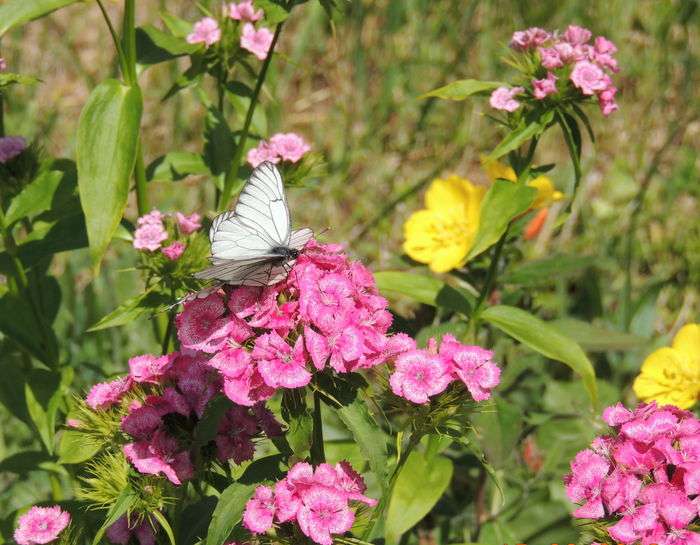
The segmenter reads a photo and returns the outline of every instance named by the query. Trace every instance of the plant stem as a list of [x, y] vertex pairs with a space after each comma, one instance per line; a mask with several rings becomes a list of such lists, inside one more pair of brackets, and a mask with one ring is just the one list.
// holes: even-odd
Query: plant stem
[[496, 244], [487, 275], [487, 277], [476, 304], [474, 314], [478, 314], [478, 312], [481, 308], [494, 287], [498, 273], [498, 265], [502, 252], [503, 247], [507, 238], [511, 224], [508, 224], [503, 234]]
[[116, 50], [117, 51], [120, 68], [125, 78], [129, 70], [126, 62], [126, 58], [117, 34], [106, 10], [101, 0], [96, 0], [105, 21], [107, 25]]
[[244, 123], [229, 171], [226, 175], [224, 182], [224, 188], [217, 204], [217, 209], [222, 210], [226, 209], [232, 196], [234, 183], [237, 178], [239, 169], [253, 116], [266, 75], [273, 56], [273, 52], [279, 37], [283, 23], [279, 23], [276, 28], [270, 48], [259, 73], [246, 115]]
[[321, 393], [315, 390], [314, 395], [313, 428], [312, 442], [310, 451], [311, 461], [314, 466], [326, 462], [324, 448], [323, 429], [321, 403]]
[[123, 54], [125, 58], [126, 71], [124, 75], [126, 82], [131, 86], [137, 86], [136, 61], [136, 48], [135, 25], [135, 0], [125, 0], [125, 4], [123, 20]]

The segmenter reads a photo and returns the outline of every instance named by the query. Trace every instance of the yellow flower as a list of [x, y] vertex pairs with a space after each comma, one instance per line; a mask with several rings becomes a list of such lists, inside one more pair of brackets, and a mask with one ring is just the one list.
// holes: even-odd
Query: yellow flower
[[435, 179], [425, 194], [425, 209], [413, 213], [404, 225], [405, 241], [403, 247], [406, 254], [416, 261], [429, 265], [433, 272], [446, 272], [463, 264], [472, 245], [479, 225], [480, 207], [486, 188], [477, 186], [465, 179], [455, 176], [444, 179]]
[[682, 409], [688, 409], [694, 405], [700, 396], [700, 324], [688, 324], [679, 330], [673, 341], [672, 346], [658, 349], [647, 357], [642, 366], [640, 374], [636, 379], [633, 386], [634, 391], [638, 398], [646, 402], [655, 401], [660, 405], [672, 404]]
[[[563, 193], [555, 189], [551, 179], [545, 175], [540, 175], [526, 183], [528, 186], [537, 189], [538, 193], [532, 205], [532, 208], [541, 208], [546, 207], [557, 201], [561, 200], [565, 197]], [[482, 166], [491, 180], [502, 179], [514, 182], [517, 181], [517, 177], [513, 169], [495, 160], [491, 160], [484, 156], [481, 157]]]

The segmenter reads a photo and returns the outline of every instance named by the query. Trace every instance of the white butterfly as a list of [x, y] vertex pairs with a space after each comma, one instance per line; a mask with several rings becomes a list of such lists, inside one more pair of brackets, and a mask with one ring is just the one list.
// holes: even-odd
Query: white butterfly
[[195, 278], [221, 281], [227, 284], [261, 286], [277, 283], [287, 276], [303, 248], [313, 235], [313, 231], [307, 228], [293, 231], [282, 179], [276, 167], [271, 162], [263, 162], [254, 170], [244, 186], [234, 210], [223, 213], [215, 218], [210, 229], [211, 253], [212, 266], [195, 274]]

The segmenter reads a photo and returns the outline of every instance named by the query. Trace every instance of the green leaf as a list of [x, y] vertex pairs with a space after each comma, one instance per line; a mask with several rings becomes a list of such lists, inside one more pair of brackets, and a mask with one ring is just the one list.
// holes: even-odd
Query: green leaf
[[130, 177], [135, 163], [142, 109], [142, 97], [139, 88], [126, 86], [116, 80], [107, 80], [94, 89], [79, 118], [76, 150], [79, 188], [81, 204], [85, 214], [92, 264], [95, 272], [99, 272], [99, 264], [121, 220], [128, 198]]
[[634, 335], [592, 325], [590, 323], [572, 318], [563, 318], [550, 322], [550, 325], [556, 329], [561, 333], [576, 341], [583, 349], [593, 352], [604, 352], [612, 350], [622, 351], [625, 350], [630, 350], [642, 347], [646, 341], [644, 338]]
[[194, 431], [194, 440], [196, 445], [203, 446], [215, 438], [221, 420], [225, 412], [234, 405], [226, 396], [219, 395], [208, 404], [202, 417], [197, 424]]
[[52, 330], [46, 331], [50, 338], [44, 338], [38, 331], [37, 317], [34, 313], [30, 304], [27, 299], [8, 292], [0, 300], [0, 331], [37, 359], [50, 366], [55, 363], [55, 354], [57, 354], [57, 342]]
[[563, 255], [558, 255], [538, 260], [527, 262], [501, 276], [500, 281], [507, 283], [530, 286], [549, 284], [555, 279], [569, 277], [582, 273], [596, 264], [600, 260], [595, 256]]
[[66, 368], [60, 373], [52, 372], [38, 369], [31, 371], [25, 383], [25, 396], [28, 412], [37, 429], [49, 455], [53, 453], [56, 416], [59, 408], [68, 392], [69, 386], [73, 378], [73, 368]]
[[62, 431], [57, 452], [59, 458], [58, 462], [62, 464], [78, 464], [86, 461], [90, 459], [101, 450], [102, 445], [93, 439], [90, 435], [78, 430], [69, 429]]
[[98, 545], [108, 528], [131, 509], [138, 499], [129, 485], [120, 494], [115, 503], [111, 506], [103, 523], [93, 538], [92, 545]]
[[158, 522], [164, 530], [169, 539], [170, 545], [176, 545], [176, 542], [173, 531], [171, 526], [165, 517], [160, 511], [156, 510], [152, 510], [150, 513]]
[[581, 152], [581, 137], [577, 122], [571, 115], [557, 110], [556, 114], [565, 139], [574, 170], [575, 180], [574, 190], [578, 187], [581, 177], [581, 166], [580, 162]]
[[205, 133], [204, 160], [210, 171], [216, 176], [226, 174], [230, 168], [233, 152], [235, 145], [233, 134], [230, 129], [227, 122], [219, 111], [213, 107], [209, 107], [207, 113], [205, 120]]
[[482, 312], [481, 317], [517, 340], [547, 357], [564, 363], [580, 376], [594, 406], [597, 405], [597, 389], [595, 379], [595, 372], [592, 364], [580, 346], [572, 339], [559, 332], [556, 328], [527, 312], [517, 308], [504, 305], [498, 305], [487, 308]]
[[552, 120], [554, 115], [551, 110], [547, 110], [543, 116], [527, 122], [523, 120], [519, 127], [509, 132], [489, 155], [489, 160], [495, 160], [518, 148], [528, 140], [541, 134]]
[[50, 461], [51, 457], [44, 451], [22, 451], [9, 456], [0, 461], [0, 473], [8, 472], [23, 476], [31, 471], [35, 471], [39, 469], [40, 464]]
[[421, 96], [420, 98], [434, 97], [452, 100], [464, 100], [469, 97], [477, 94], [482, 95], [487, 93], [500, 86], [508, 85], [501, 82], [483, 81], [471, 79], [464, 79], [455, 81], [437, 89], [431, 91]]
[[406, 296], [417, 302], [437, 307], [443, 307], [467, 315], [471, 313], [472, 303], [474, 298], [463, 289], [452, 287], [435, 277], [399, 271], [381, 271], [374, 274], [379, 291], [388, 296]]
[[17, 195], [13, 198], [7, 210], [5, 218], [5, 227], [10, 227], [16, 222], [26, 217], [32, 217], [50, 209], [55, 194], [63, 178], [63, 173], [59, 171], [50, 170], [43, 171]]
[[420, 329], [415, 338], [416, 342], [418, 346], [425, 347], [429, 338], [435, 338], [439, 343], [444, 335], [449, 334], [459, 339], [463, 338], [468, 333], [468, 324], [464, 321], [458, 322], [447, 322], [432, 326], [427, 326]]
[[193, 24], [186, 20], [180, 18], [165, 11], [160, 11], [160, 17], [168, 29], [175, 37], [182, 38], [186, 37], [193, 30]]
[[385, 524], [385, 539], [388, 544], [395, 544], [399, 542], [401, 535], [418, 523], [429, 513], [445, 492], [451, 481], [454, 469], [452, 461], [443, 456], [439, 455], [428, 458], [421, 452], [412, 451], [401, 470], [396, 480], [389, 503]]
[[0, 37], [10, 29], [15, 26], [20, 25], [48, 14], [53, 11], [76, 2], [78, 0], [7, 0], [0, 8]]
[[175, 181], [180, 180], [189, 175], [202, 175], [211, 174], [202, 156], [196, 153], [183, 151], [174, 151], [158, 158], [149, 165], [146, 170], [147, 177], [149, 181]]
[[207, 529], [210, 523], [213, 512], [216, 506], [217, 498], [213, 496], [207, 496], [201, 500], [187, 506], [181, 513], [174, 522], [177, 539], [180, 545], [194, 545], [201, 542], [205, 539]]
[[91, 332], [127, 324], [145, 315], [151, 316], [164, 311], [173, 303], [170, 297], [165, 294], [151, 290], [126, 301], [116, 309], [99, 320], [100, 321], [87, 330]]
[[32, 85], [37, 84], [40, 80], [32, 76], [21, 74], [5, 72], [0, 74], [0, 88], [14, 84], [27, 85]]
[[151, 25], [146, 25], [136, 29], [136, 43], [137, 63], [144, 65], [151, 65], [171, 60], [180, 56], [192, 54], [201, 48], [198, 44], [190, 44], [183, 38], [174, 36], [165, 32]]
[[306, 404], [305, 398], [302, 392], [296, 391], [285, 391], [283, 395], [282, 404], [282, 416], [287, 425], [287, 429], [285, 432], [285, 438], [293, 454], [298, 458], [303, 459], [309, 455], [312, 442], [313, 432], [313, 418]]
[[227, 487], [220, 496], [212, 517], [206, 538], [205, 545], [222, 545], [226, 541], [234, 527], [241, 520], [246, 503], [252, 495], [257, 485], [246, 485], [238, 483], [234, 483]]
[[517, 183], [498, 179], [490, 187], [481, 203], [479, 227], [472, 246], [467, 257], [467, 261], [472, 259], [496, 243], [506, 230], [512, 219], [528, 210], [537, 195], [536, 189]]
[[381, 488], [386, 488], [386, 473], [388, 462], [386, 436], [369, 411], [365, 403], [357, 397], [351, 403], [342, 405], [336, 408], [337, 415], [353, 436], [362, 453], [368, 462], [371, 469], [376, 476]]
[[271, 0], [254, 0], [255, 7], [263, 9], [265, 22], [269, 25], [275, 25], [287, 19], [289, 15], [289, 11], [279, 4]]

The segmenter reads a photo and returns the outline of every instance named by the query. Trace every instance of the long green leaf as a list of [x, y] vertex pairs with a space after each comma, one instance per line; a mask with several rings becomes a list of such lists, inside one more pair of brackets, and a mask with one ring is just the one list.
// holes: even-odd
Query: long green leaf
[[567, 365], [582, 378], [585, 387], [593, 404], [597, 405], [597, 390], [594, 367], [580, 346], [572, 339], [559, 332], [556, 328], [533, 315], [521, 309], [504, 305], [498, 305], [487, 308], [482, 312], [481, 317], [517, 340], [549, 358], [559, 361]]
[[111, 507], [108, 512], [104, 522], [95, 535], [92, 542], [92, 545], [97, 545], [101, 540], [107, 529], [121, 517], [126, 514], [136, 502], [137, 498], [132, 489], [129, 486], [123, 490], [115, 502]]
[[374, 274], [377, 286], [384, 295], [391, 296], [401, 295], [421, 303], [437, 307], [443, 307], [467, 315], [471, 313], [472, 302], [474, 298], [463, 289], [452, 287], [435, 277], [400, 271], [381, 271]]
[[492, 184], [485, 196], [480, 208], [480, 214], [479, 227], [475, 237], [473, 245], [467, 257], [469, 261], [496, 243], [506, 230], [511, 220], [529, 209], [537, 194], [536, 189], [521, 184], [499, 179]]
[[424, 94], [420, 98], [434, 97], [452, 100], [464, 100], [469, 97], [476, 94], [483, 94], [506, 84], [501, 82], [485, 81], [470, 79], [458, 80]]
[[115, 80], [107, 80], [98, 86], [92, 93], [80, 116], [77, 139], [77, 157], [78, 179], [81, 204], [85, 214], [92, 264], [95, 272], [99, 272], [99, 264], [120, 221], [127, 202], [129, 187], [129, 180], [135, 164], [142, 107], [141, 91], [136, 87], [129, 87]]
[[176, 541], [171, 525], [165, 517], [161, 512], [157, 510], [153, 510], [150, 514], [155, 518], [164, 530], [169, 539], [170, 545], [176, 545]]
[[551, 322], [551, 325], [561, 333], [573, 339], [587, 351], [596, 352], [603, 352], [611, 350], [630, 350], [639, 348], [645, 344], [646, 340], [638, 336], [592, 325], [587, 322], [571, 318], [562, 318]]
[[451, 482], [454, 468], [451, 460], [441, 455], [429, 457], [419, 451], [413, 451], [407, 459], [396, 480], [389, 503], [385, 524], [385, 538], [388, 545], [399, 543], [402, 534], [411, 528], [426, 516], [440, 499]]
[[246, 485], [238, 483], [233, 483], [223, 491], [219, 499], [213, 514], [206, 538], [205, 545], [222, 545], [226, 540], [235, 526], [241, 520], [246, 503], [253, 493], [257, 485]]
[[54, 195], [60, 184], [63, 178], [63, 173], [59, 171], [48, 170], [41, 173], [15, 197], [12, 200], [5, 216], [5, 226], [9, 227], [23, 218], [29, 216], [33, 216], [50, 209]]
[[101, 448], [101, 444], [89, 435], [79, 430], [64, 430], [61, 435], [58, 448], [59, 463], [64, 464], [78, 464], [86, 461], [92, 458]]
[[92, 332], [123, 325], [130, 323], [144, 315], [154, 315], [165, 310], [173, 303], [170, 297], [159, 292], [153, 291], [147, 291], [147, 292], [127, 300], [113, 311], [102, 318], [87, 331]]
[[500, 277], [501, 282], [532, 286], [552, 283], [556, 278], [570, 277], [583, 272], [600, 261], [597, 256], [573, 255], [556, 255], [554, 256], [527, 262], [517, 267]]
[[63, 7], [77, 2], [79, 0], [9, 0], [0, 7], [0, 37], [13, 27], [41, 17], [51, 12]]

